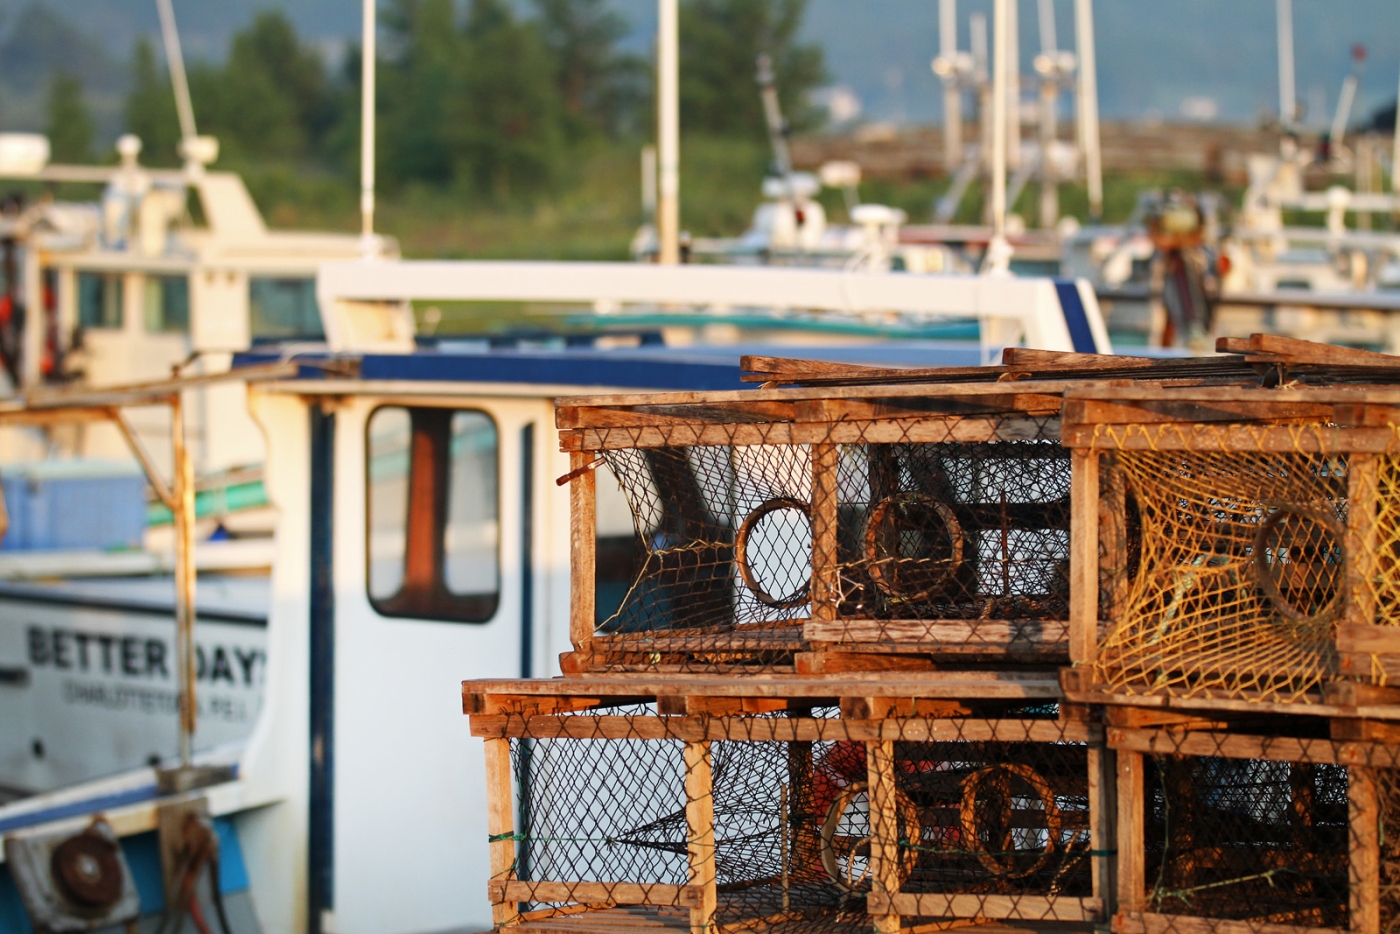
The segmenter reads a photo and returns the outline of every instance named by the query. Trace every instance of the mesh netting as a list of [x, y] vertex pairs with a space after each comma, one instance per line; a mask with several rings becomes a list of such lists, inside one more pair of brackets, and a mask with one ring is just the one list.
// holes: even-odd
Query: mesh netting
[[1141, 529], [1126, 551], [1133, 573], [1099, 648], [1098, 677], [1110, 691], [1129, 693], [1160, 692], [1306, 701], [1336, 671], [1335, 626], [1343, 605], [1347, 508], [1347, 462], [1345, 456], [1293, 453], [1119, 451], [1115, 461], [1126, 482], [1126, 510]]
[[[511, 744], [518, 808], [514, 877], [524, 882], [564, 884], [547, 890], [554, 901], [523, 904], [527, 918], [553, 917], [585, 906], [594, 912], [641, 903], [665, 905], [669, 890], [695, 881], [691, 861], [712, 851], [716, 898], [714, 930], [740, 930], [764, 923], [795, 933], [869, 929], [866, 900], [873, 885], [870, 746], [849, 737], [846, 725], [828, 710], [735, 719], [731, 735], [759, 735], [777, 728], [805, 732], [813, 740], [717, 740], [708, 743], [709, 786], [692, 784], [697, 761], [678, 735], [705, 718], [671, 718], [615, 710], [560, 717], [578, 737], [516, 737]], [[890, 850], [897, 853], [899, 892], [973, 897], [938, 917], [1015, 916], [1016, 907], [983, 905], [978, 896], [1090, 896], [1087, 745], [1066, 741], [1053, 706], [1014, 720], [937, 721], [949, 740], [892, 743], [893, 796]], [[696, 828], [687, 809], [709, 787], [708, 824]], [[527, 732], [542, 721], [518, 719], [510, 732]]]
[[1147, 777], [1145, 858], [1148, 910], [1164, 914], [1314, 927], [1347, 928], [1349, 818], [1346, 768], [1338, 765], [1190, 756], [1163, 756], [1150, 760]]
[[1379, 836], [1379, 910], [1381, 931], [1390, 934], [1400, 931], [1400, 769], [1383, 769], [1376, 769], [1380, 821]]
[[[1059, 661], [1067, 650], [1070, 454], [1058, 442], [1058, 421], [1020, 416], [976, 425], [984, 440], [899, 440], [899, 425], [880, 423], [877, 442], [843, 443], [863, 430], [849, 423], [832, 427], [835, 455], [815, 471], [818, 481], [834, 491], [837, 505], [834, 553], [818, 552], [818, 574], [826, 567], [835, 586], [825, 606], [814, 609], [814, 446], [792, 443], [618, 449], [602, 454], [627, 497], [645, 554], [640, 571], [618, 610], [600, 626], [594, 652], [604, 665], [678, 666], [686, 670], [733, 664], [781, 667], [810, 642], [881, 646], [881, 650], [993, 656], [1016, 654]], [[917, 436], [960, 437], [959, 421], [950, 419], [934, 432], [925, 424]]]

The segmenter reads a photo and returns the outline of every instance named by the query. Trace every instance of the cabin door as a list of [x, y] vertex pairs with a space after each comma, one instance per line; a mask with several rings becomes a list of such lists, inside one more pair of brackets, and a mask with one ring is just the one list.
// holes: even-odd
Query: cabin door
[[[311, 889], [338, 934], [381, 934], [489, 928], [483, 751], [461, 711], [460, 686], [462, 679], [547, 674], [536, 662], [567, 647], [552, 644], [550, 630], [567, 632], [567, 588], [559, 600], [558, 573], [567, 581], [567, 496], [550, 482], [559, 472], [550, 399], [441, 399], [429, 401], [357, 398], [336, 409], [333, 445], [333, 647], [333, 685], [321, 702], [330, 812], [317, 841], [317, 810], [313, 802], [312, 851], [329, 854], [330, 872]], [[313, 745], [317, 735], [318, 700], [313, 699]], [[563, 626], [549, 622], [562, 602]], [[313, 607], [313, 652], [318, 645]]]

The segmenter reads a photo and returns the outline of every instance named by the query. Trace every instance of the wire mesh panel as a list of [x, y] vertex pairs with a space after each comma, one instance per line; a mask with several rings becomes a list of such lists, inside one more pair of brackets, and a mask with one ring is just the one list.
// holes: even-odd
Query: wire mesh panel
[[[515, 860], [508, 873], [527, 920], [623, 905], [704, 909], [716, 931], [768, 925], [786, 932], [870, 930], [870, 898], [881, 898], [882, 913], [937, 919], [989, 917], [1087, 921], [1100, 916], [1089, 867], [1091, 840], [1088, 728], [1060, 723], [1052, 706], [1020, 712], [1026, 719], [842, 720], [834, 708], [712, 720], [613, 710], [511, 720], [511, 758], [516, 799]], [[875, 781], [888, 773], [894, 794], [887, 800], [874, 795]], [[876, 854], [883, 828], [895, 830], [883, 857]], [[867, 736], [938, 737], [873, 743]], [[897, 865], [881, 877], [880, 858]], [[893, 749], [891, 760], [870, 749]]]
[[[1002, 416], [788, 426], [769, 443], [756, 443], [753, 425], [713, 426], [703, 445], [614, 448], [600, 453], [626, 496], [645, 555], [640, 571], [617, 611], [598, 627], [593, 654], [602, 667], [672, 666], [694, 671], [730, 665], [783, 667], [810, 644], [878, 645], [885, 652], [1002, 656], [1014, 654], [1055, 662], [1067, 654], [1070, 453], [1059, 444], [1057, 418], [1016, 413]], [[825, 574], [835, 585], [819, 592], [814, 582]]]
[[1110, 692], [1224, 696], [1266, 700], [1307, 701], [1337, 672], [1335, 632], [1344, 610], [1348, 508], [1348, 458], [1344, 455], [1267, 451], [1119, 450], [1113, 462], [1125, 485], [1122, 524], [1137, 531], [1124, 546], [1122, 588], [1101, 590], [1101, 605], [1109, 609], [1109, 623], [1099, 642], [1095, 678]]
[[1144, 851], [1147, 910], [1167, 915], [1345, 929], [1348, 925], [1348, 868], [1349, 840], [1347, 771], [1344, 765], [1188, 756], [1161, 756], [1148, 760]]

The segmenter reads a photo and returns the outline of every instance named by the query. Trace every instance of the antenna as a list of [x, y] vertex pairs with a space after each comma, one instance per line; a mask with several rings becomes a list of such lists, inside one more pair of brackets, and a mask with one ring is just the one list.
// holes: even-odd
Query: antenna
[[367, 258], [377, 254], [377, 245], [374, 233], [375, 191], [376, 84], [377, 46], [376, 0], [362, 0], [362, 69], [361, 188], [362, 252]]
[[1078, 55], [1078, 98], [1076, 111], [1088, 185], [1090, 218], [1097, 221], [1103, 217], [1103, 187], [1097, 93], [1096, 60], [1092, 0], [1075, 0], [1076, 44]]
[[1297, 114], [1294, 63], [1294, 51], [1292, 9], [1292, 0], [1276, 0], [1279, 83], [1280, 119], [1282, 126], [1286, 129], [1292, 129]]
[[1358, 44], [1352, 50], [1353, 68], [1344, 81], [1329, 135], [1330, 143], [1334, 146], [1340, 145], [1345, 135], [1359, 82], [1359, 74], [1366, 57], [1365, 47]]
[[659, 262], [663, 264], [677, 264], [680, 258], [679, 231], [679, 48], [677, 0], [658, 0], [658, 55], [657, 68], [659, 187], [658, 220]]
[[171, 0], [158, 0], [157, 5], [166, 57], [170, 71], [183, 144], [187, 146], [197, 135], [194, 114]]

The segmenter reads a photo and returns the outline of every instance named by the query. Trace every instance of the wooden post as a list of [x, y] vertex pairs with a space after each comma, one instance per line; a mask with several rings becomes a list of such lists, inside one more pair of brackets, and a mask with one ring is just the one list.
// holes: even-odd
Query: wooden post
[[1112, 619], [1124, 611], [1129, 583], [1126, 501], [1126, 485], [1123, 472], [1115, 466], [1115, 456], [1111, 453], [1100, 454], [1099, 468], [1100, 478], [1100, 499], [1098, 504], [1099, 568], [1099, 619]]
[[[870, 841], [869, 845], [873, 900], [892, 906], [892, 899], [900, 891], [899, 811], [896, 793], [894, 765], [894, 743], [890, 741], [867, 742], [867, 761]], [[902, 919], [895, 913], [871, 914], [876, 934], [899, 934]]]
[[[490, 877], [493, 882], [515, 881], [516, 876], [516, 852], [513, 785], [510, 752], [510, 740], [503, 738], [488, 738], [484, 740], [486, 764], [485, 785], [487, 792]], [[518, 921], [518, 907], [515, 903], [504, 901], [492, 905], [493, 920], [497, 927]]]
[[596, 624], [595, 610], [596, 571], [596, 471], [582, 469], [591, 463], [595, 456], [592, 452], [573, 452], [570, 456], [570, 469], [577, 472], [570, 484], [571, 526], [571, 552], [570, 637], [575, 652], [588, 657]]
[[1091, 860], [1091, 894], [1102, 901], [1104, 908], [1104, 921], [1112, 916], [1116, 899], [1115, 859], [1108, 852], [1115, 847], [1114, 824], [1116, 798], [1115, 789], [1116, 752], [1100, 746], [1090, 746], [1087, 751], [1089, 819]]
[[689, 885], [702, 887], [700, 903], [690, 909], [690, 934], [710, 934], [717, 903], [717, 881], [713, 799], [711, 743], [705, 741], [684, 743], [684, 754]]
[[[1376, 622], [1376, 589], [1377, 563], [1379, 458], [1370, 454], [1350, 454], [1348, 461], [1348, 509], [1346, 539], [1344, 544], [1345, 568], [1343, 626], [1373, 626]], [[1342, 654], [1340, 660], [1341, 674], [1369, 679], [1375, 678], [1372, 666], [1349, 654]]]
[[1356, 934], [1380, 934], [1380, 896], [1379, 892], [1380, 856], [1380, 810], [1376, 771], [1372, 767], [1353, 766], [1348, 769], [1349, 839], [1349, 908], [1350, 930]]
[[1120, 913], [1135, 913], [1143, 911], [1146, 903], [1144, 761], [1141, 753], [1118, 750], [1116, 754], [1117, 764], [1117, 846], [1118, 908]]
[[811, 507], [812, 553], [811, 616], [813, 620], [832, 621], [838, 617], [840, 597], [840, 577], [838, 547], [838, 479], [839, 449], [835, 443], [824, 442], [812, 444], [812, 500]]
[[1099, 555], [1098, 540], [1099, 510], [1099, 455], [1097, 451], [1075, 448], [1072, 453], [1070, 575], [1070, 658], [1072, 665], [1086, 665], [1095, 661], [1097, 648]]

